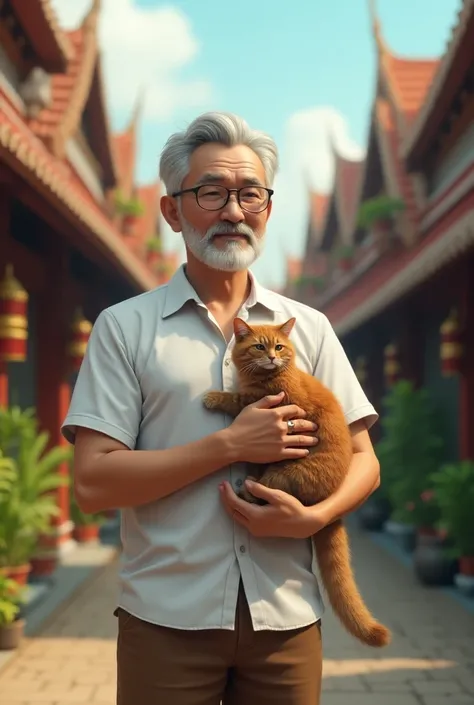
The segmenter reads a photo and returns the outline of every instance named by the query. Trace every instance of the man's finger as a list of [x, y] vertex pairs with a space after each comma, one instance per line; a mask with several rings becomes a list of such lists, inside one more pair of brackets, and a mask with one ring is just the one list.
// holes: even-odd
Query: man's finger
[[252, 508], [252, 505], [237, 496], [228, 482], [224, 482], [220, 487], [220, 490], [223, 497], [223, 500], [229, 509], [230, 513], [237, 511], [247, 519], [249, 513]]
[[265, 500], [271, 504], [275, 504], [280, 503], [282, 499], [285, 494], [281, 490], [271, 489], [265, 486], [260, 483], [251, 481], [252, 480], [246, 480], [245, 484], [249, 492], [256, 497], [260, 498]]
[[275, 395], [268, 395], [259, 400], [252, 405], [256, 408], [263, 409], [268, 409], [278, 405], [282, 401], [284, 393], [282, 392]]

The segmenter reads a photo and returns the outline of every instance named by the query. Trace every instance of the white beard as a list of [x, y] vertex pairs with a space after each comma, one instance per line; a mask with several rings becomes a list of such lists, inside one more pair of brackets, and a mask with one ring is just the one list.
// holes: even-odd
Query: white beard
[[[186, 221], [181, 214], [183, 240], [191, 252], [199, 261], [213, 269], [234, 272], [248, 269], [261, 254], [264, 244], [264, 235], [258, 238], [250, 227], [242, 223], [234, 224], [226, 222], [213, 226], [203, 235]], [[238, 233], [246, 236], [247, 241], [227, 241], [222, 247], [217, 247], [213, 241], [213, 237], [218, 233]]]

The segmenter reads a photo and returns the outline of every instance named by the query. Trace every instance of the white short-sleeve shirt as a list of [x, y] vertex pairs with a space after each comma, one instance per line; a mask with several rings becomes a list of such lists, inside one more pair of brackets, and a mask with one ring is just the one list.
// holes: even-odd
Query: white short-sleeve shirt
[[[121, 511], [122, 560], [118, 605], [141, 619], [165, 626], [184, 629], [233, 628], [239, 581], [243, 581], [255, 630], [285, 630], [304, 626], [319, 620], [324, 610], [314, 570], [311, 541], [280, 538], [256, 538], [231, 520], [221, 505], [218, 487], [223, 480], [229, 480], [237, 491], [246, 476], [245, 464], [234, 464], [214, 473], [165, 498]], [[164, 449], [194, 441], [227, 427], [233, 421], [226, 415], [208, 411], [202, 405], [202, 396], [211, 389], [236, 390], [236, 377], [231, 358], [234, 339], [227, 344], [221, 330], [189, 282], [181, 266], [167, 285], [124, 301], [103, 311], [96, 320], [62, 431], [72, 444], [77, 426], [100, 431], [134, 449]], [[251, 294], [238, 315], [251, 324], [282, 323], [294, 316], [297, 320], [291, 336], [297, 352], [297, 364], [332, 389], [341, 402], [348, 424], [364, 418], [369, 428], [377, 418], [327, 318], [318, 311], [261, 287], [252, 274]], [[133, 458], [131, 454], [130, 473], [133, 482]]]

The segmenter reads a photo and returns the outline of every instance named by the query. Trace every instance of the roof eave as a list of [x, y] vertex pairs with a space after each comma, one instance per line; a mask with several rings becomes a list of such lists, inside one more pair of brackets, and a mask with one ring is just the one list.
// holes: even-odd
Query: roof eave
[[13, 9], [25, 33], [32, 44], [42, 68], [50, 73], [60, 73], [64, 72], [73, 52], [72, 47], [65, 34], [61, 29], [55, 13], [49, 0], [31, 0], [27, 3], [22, 0], [10, 0]]

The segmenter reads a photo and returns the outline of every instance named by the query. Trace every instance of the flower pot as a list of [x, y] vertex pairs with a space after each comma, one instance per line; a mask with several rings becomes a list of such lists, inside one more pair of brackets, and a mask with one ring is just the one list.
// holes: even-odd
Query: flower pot
[[463, 556], [459, 558], [459, 572], [466, 576], [474, 577], [474, 556]]
[[465, 596], [470, 598], [474, 598], [474, 576], [465, 575], [461, 573], [457, 573], [454, 577], [454, 581], [456, 586], [461, 593]]
[[416, 544], [416, 532], [415, 527], [411, 525], [389, 520], [384, 525], [384, 529], [394, 540], [402, 550], [408, 553], [412, 553]]
[[27, 563], [19, 566], [8, 566], [0, 568], [0, 573], [11, 579], [16, 581], [19, 585], [23, 586], [27, 585], [28, 577], [31, 571], [31, 563]]
[[9, 624], [0, 626], [0, 650], [12, 650], [18, 647], [22, 639], [24, 631], [25, 622], [23, 619], [19, 619]]
[[123, 224], [123, 229], [124, 233], [128, 235], [132, 232], [134, 226], [137, 219], [135, 215], [125, 215], [122, 222]]
[[358, 514], [359, 525], [364, 529], [370, 531], [381, 531], [390, 514], [391, 509], [388, 500], [377, 498], [369, 498], [362, 506], [359, 511]]
[[78, 525], [74, 527], [73, 533], [73, 537], [77, 542], [81, 543], [85, 543], [94, 542], [98, 541], [99, 533], [99, 524], [87, 524], [85, 525]]
[[416, 541], [416, 546], [413, 553], [413, 565], [416, 577], [423, 585], [449, 585], [453, 583], [455, 573], [457, 568], [456, 561], [447, 555], [446, 548], [446, 541], [439, 536], [434, 529], [426, 529], [422, 528], [417, 532]]
[[55, 571], [58, 565], [58, 561], [57, 557], [47, 557], [37, 556], [32, 558], [31, 563], [31, 576], [37, 578], [44, 577], [52, 575]]
[[463, 556], [459, 558], [459, 572], [454, 577], [454, 581], [459, 591], [464, 595], [470, 598], [474, 598], [474, 556]]

